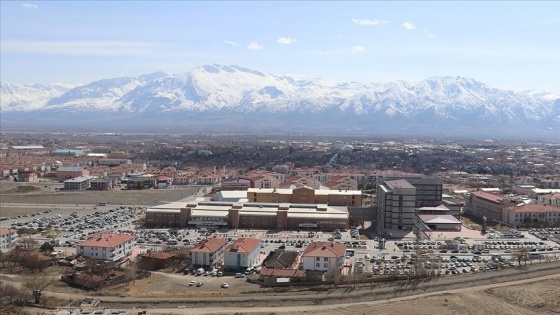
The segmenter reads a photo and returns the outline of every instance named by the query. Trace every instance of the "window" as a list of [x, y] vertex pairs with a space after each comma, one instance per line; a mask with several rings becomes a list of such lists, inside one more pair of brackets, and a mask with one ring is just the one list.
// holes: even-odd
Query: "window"
[[316, 264], [316, 268], [320, 268], [320, 264], [318, 261]]
[[327, 262], [329, 260], [327, 259], [329, 258], [325, 257], [324, 256], [323, 261]]
[[316, 261], [320, 261], [320, 257], [316, 257]]
[[328, 268], [328, 263], [324, 263], [324, 268]]

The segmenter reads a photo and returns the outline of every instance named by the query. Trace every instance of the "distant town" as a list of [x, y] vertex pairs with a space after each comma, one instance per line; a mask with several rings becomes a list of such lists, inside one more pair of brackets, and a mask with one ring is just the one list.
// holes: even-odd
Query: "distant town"
[[[305, 306], [313, 304], [297, 300], [317, 290], [340, 293], [341, 288], [361, 288], [376, 293], [373, 300], [385, 298], [389, 286], [413, 282], [422, 286], [397, 291], [403, 296], [456, 287], [490, 284], [497, 273], [504, 282], [550, 276], [560, 268], [560, 143], [499, 140], [441, 140], [381, 137], [344, 137], [325, 139], [318, 137], [288, 136], [85, 133], [34, 134], [3, 132], [0, 142], [0, 168], [1, 306], [8, 314], [90, 314], [94, 312], [170, 314], [169, 309], [216, 307], [235, 297], [235, 307], [243, 307], [243, 299], [274, 293]], [[344, 298], [354, 302], [371, 301], [357, 291]], [[549, 311], [558, 306], [552, 301], [545, 301], [542, 307]], [[149, 299], [162, 297], [159, 305]], [[313, 298], [329, 299], [321, 293]], [[202, 299], [209, 295], [217, 295], [216, 299]], [[144, 306], [132, 309], [131, 304]]]

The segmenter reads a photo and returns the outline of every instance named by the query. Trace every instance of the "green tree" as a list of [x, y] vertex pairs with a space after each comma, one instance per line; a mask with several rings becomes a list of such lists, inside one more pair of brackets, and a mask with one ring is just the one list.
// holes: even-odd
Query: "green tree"
[[48, 254], [54, 251], [54, 249], [53, 245], [48, 242], [44, 242], [41, 246], [40, 248], [40, 252], [47, 254]]

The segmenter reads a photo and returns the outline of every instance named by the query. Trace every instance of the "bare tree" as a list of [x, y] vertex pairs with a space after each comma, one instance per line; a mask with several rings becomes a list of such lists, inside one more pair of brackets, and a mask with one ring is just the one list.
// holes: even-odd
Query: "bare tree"
[[34, 299], [35, 304], [40, 304], [40, 298], [44, 290], [53, 282], [53, 278], [39, 277], [34, 277], [27, 279], [23, 284], [23, 286], [28, 290], [29, 290]]
[[526, 265], [528, 258], [529, 254], [528, 248], [522, 247], [524, 248], [519, 248], [514, 251], [512, 256], [514, 260], [517, 260], [519, 266], [521, 266], [521, 261], [525, 261], [525, 265]]
[[19, 300], [23, 300], [24, 295], [25, 295], [22, 291], [12, 284], [0, 284], [0, 298], [6, 298], [10, 303], [11, 304], [15, 301]]

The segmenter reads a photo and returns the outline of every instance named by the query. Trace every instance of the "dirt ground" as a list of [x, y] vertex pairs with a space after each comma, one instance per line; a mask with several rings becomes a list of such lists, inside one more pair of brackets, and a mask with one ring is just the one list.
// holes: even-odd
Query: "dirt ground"
[[[110, 205], [131, 205], [146, 206], [158, 203], [176, 201], [186, 197], [198, 191], [198, 187], [188, 186], [176, 186], [179, 188], [168, 189], [128, 190], [98, 191], [59, 191], [54, 189], [63, 186], [59, 183], [21, 183], [6, 181], [4, 180], [0, 182], [0, 201], [4, 206], [0, 206], [1, 216], [8, 216], [19, 215], [41, 211], [59, 206], [80, 204], [81, 205], [95, 205], [101, 201], [106, 201]], [[11, 203], [24, 204], [32, 205], [34, 207], [14, 207], [5, 205]]]

